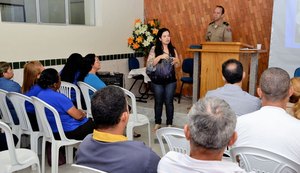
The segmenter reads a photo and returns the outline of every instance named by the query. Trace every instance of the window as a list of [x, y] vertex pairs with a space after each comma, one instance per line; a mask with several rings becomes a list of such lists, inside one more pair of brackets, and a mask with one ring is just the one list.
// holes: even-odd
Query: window
[[40, 23], [63, 24], [89, 25], [95, 25], [95, 0], [0, 0], [0, 4], [1, 18], [2, 21], [11, 22]]

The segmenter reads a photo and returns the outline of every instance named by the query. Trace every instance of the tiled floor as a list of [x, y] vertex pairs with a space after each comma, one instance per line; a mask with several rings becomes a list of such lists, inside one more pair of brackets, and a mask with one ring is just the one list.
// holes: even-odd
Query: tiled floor
[[[137, 102], [137, 105], [138, 113], [140, 113], [148, 116], [151, 124], [151, 147], [155, 153], [156, 152], [160, 157], [161, 155], [161, 151], [154, 132], [153, 133], [154, 123], [154, 102], [153, 97], [150, 96], [147, 100], [147, 103]], [[177, 103], [177, 99], [174, 103], [174, 116], [173, 125], [177, 127], [182, 128], [187, 121], [187, 117], [186, 116], [189, 110], [192, 105], [192, 98], [190, 98], [182, 97], [181, 102], [180, 104]], [[141, 138], [135, 138], [134, 140], [146, 142], [145, 143], [147, 146], [148, 144], [147, 127], [145, 126], [135, 127], [136, 132], [141, 134]], [[70, 173], [74, 173], [74, 170], [71, 169], [70, 165], [61, 165], [63, 166], [59, 166], [59, 172]], [[24, 173], [35, 172], [37, 171], [32, 171], [31, 168], [28, 168], [18, 172]], [[51, 166], [50, 168], [46, 162], [46, 173], [51, 173]], [[162, 126], [166, 126], [165, 125], [164, 123], [166, 119], [165, 114], [163, 111], [163, 116], [162, 118], [163, 122]]]
[[[154, 121], [154, 101], [152, 97], [150, 96], [151, 97], [147, 99], [147, 103], [137, 102], [138, 106], [138, 112], [148, 116], [149, 119], [151, 124], [151, 131], [152, 129], [151, 135], [152, 133], [151, 140], [152, 138], [151, 148], [159, 155], [161, 155], [161, 151], [158, 143], [157, 142], [156, 136], [153, 130], [155, 124]], [[173, 126], [181, 128], [187, 123], [187, 116], [186, 116], [189, 110], [192, 105], [192, 99], [183, 97], [180, 104], [177, 103], [177, 99], [174, 103], [174, 113]], [[137, 133], [141, 133], [143, 135], [139, 138], [134, 139], [136, 140], [143, 141], [147, 144], [148, 144], [147, 137], [147, 130], [146, 126], [142, 126], [140, 127], [136, 127], [135, 130]], [[162, 120], [162, 126], [165, 126], [166, 118], [165, 111], [163, 111]]]

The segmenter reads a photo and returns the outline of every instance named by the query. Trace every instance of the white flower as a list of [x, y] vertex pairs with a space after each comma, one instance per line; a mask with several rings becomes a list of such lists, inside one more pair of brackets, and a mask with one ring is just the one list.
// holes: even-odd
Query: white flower
[[150, 36], [147, 37], [147, 41], [150, 42], [154, 41], [154, 37], [150, 35]]
[[149, 39], [145, 40], [144, 40], [142, 44], [143, 44], [144, 47], [146, 47], [150, 45], [150, 42], [147, 40]]
[[147, 37], [152, 35], [151, 34], [149, 31], [148, 31], [147, 30], [145, 34]]
[[147, 31], [148, 28], [147, 25], [142, 25], [140, 28], [140, 33], [143, 34]]
[[140, 30], [138, 29], [133, 32], [137, 35], [140, 35]]

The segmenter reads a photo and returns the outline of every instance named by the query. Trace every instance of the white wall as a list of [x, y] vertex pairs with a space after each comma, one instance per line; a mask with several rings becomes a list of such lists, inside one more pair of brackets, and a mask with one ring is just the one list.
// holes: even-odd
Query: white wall
[[144, 4], [143, 0], [96, 0], [95, 6], [96, 10], [96, 26], [83, 26], [49, 25], [45, 24], [41, 25], [36, 24], [0, 22], [0, 36], [1, 40], [0, 45], [0, 55], [1, 61], [6, 61], [10, 62], [19, 61], [24, 61], [40, 59], [46, 59], [67, 58], [71, 53], [76, 52], [85, 55], [92, 52], [99, 55], [126, 53], [132, 52], [132, 50], [127, 47], [127, 39], [131, 34], [133, 27], [133, 23], [136, 18], [144, 19]]
[[[128, 76], [129, 71], [128, 68], [128, 60], [126, 59], [120, 59], [122, 60], [103, 61], [101, 63], [101, 67], [100, 71], [118, 72], [123, 73], [124, 77], [124, 88], [129, 89], [132, 84], [134, 80], [135, 79], [129, 79]], [[17, 82], [22, 86], [23, 78], [23, 69], [18, 69], [14, 70], [14, 76], [13, 80]], [[138, 88], [140, 84], [141, 83], [137, 82], [134, 87], [132, 91], [135, 94], [139, 95], [138, 92]], [[54, 68], [59, 71], [63, 68], [63, 65], [58, 65], [60, 66], [49, 66], [46, 68]], [[138, 58], [140, 63], [140, 64], [144, 64], [144, 58]]]
[[[84, 56], [89, 53], [94, 53], [97, 55], [103, 55], [129, 53], [133, 52], [127, 45], [127, 38], [131, 35], [133, 27], [134, 20], [138, 18], [143, 19], [144, 17], [144, 4], [143, 0], [95, 0], [96, 18], [96, 26], [81, 26], [51, 25], [43, 24], [43, 25], [24, 23], [18, 23], [0, 22], [0, 61], [14, 62], [34, 60], [49, 59], [66, 58], [72, 53], [76, 52], [81, 54]], [[128, 72], [128, 62], [126, 58], [121, 60], [103, 61], [101, 71], [120, 72], [124, 74], [125, 83], [125, 87], [129, 88], [133, 80], [127, 78]], [[22, 86], [23, 74], [23, 69], [14, 70], [15, 73], [14, 80]], [[61, 70], [62, 66], [54, 66], [57, 70]]]

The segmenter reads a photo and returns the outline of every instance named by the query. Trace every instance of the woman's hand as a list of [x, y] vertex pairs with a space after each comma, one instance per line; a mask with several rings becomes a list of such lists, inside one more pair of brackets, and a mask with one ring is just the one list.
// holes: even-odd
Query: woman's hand
[[173, 66], [178, 67], [180, 65], [182, 57], [181, 59], [181, 55], [178, 56], [176, 49], [174, 50], [175, 52], [175, 57], [173, 59], [172, 65], [175, 65]]
[[174, 65], [176, 65], [180, 63], [180, 61], [178, 57], [175, 57], [171, 59], [173, 59], [173, 60], [171, 64]]
[[169, 59], [169, 57], [170, 59], [169, 54], [163, 53], [165, 54], [160, 55], [157, 57], [156, 57], [158, 60], [159, 61], [162, 59]]

